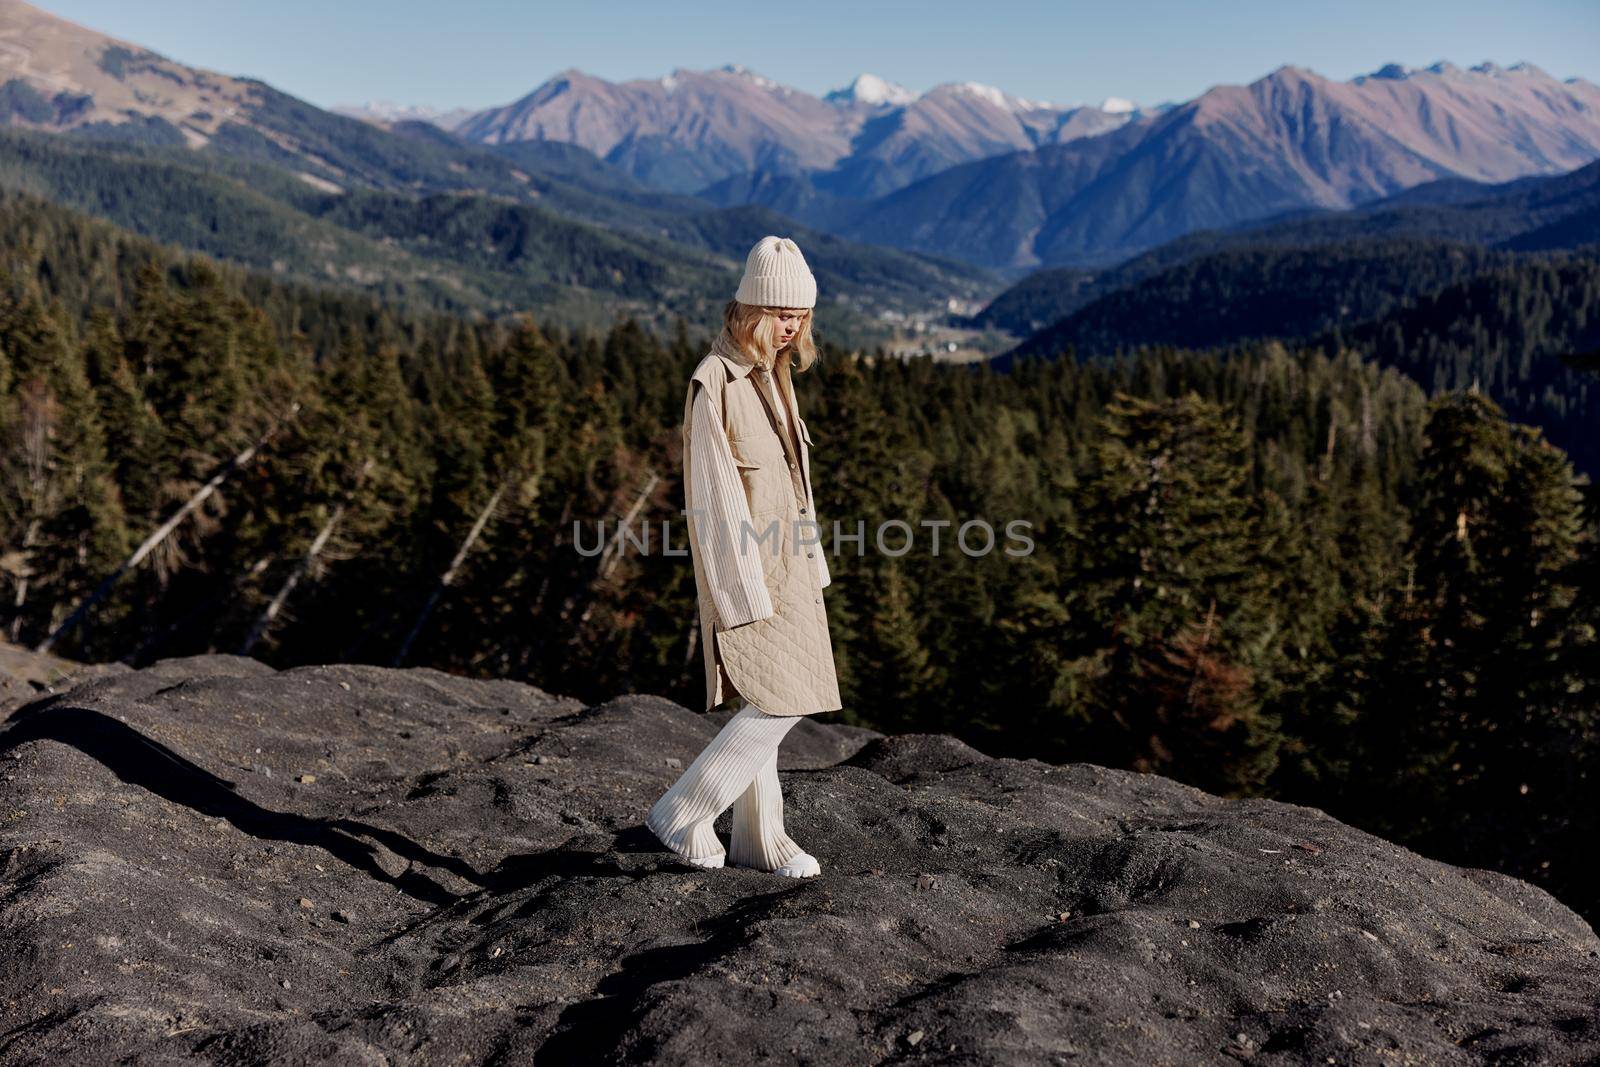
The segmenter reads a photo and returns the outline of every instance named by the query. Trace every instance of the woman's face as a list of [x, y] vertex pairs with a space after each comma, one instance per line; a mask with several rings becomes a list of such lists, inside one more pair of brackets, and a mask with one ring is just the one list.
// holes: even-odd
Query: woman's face
[[778, 348], [784, 347], [797, 335], [807, 313], [806, 309], [780, 309], [773, 309], [770, 313], [775, 320], [775, 329], [774, 334]]

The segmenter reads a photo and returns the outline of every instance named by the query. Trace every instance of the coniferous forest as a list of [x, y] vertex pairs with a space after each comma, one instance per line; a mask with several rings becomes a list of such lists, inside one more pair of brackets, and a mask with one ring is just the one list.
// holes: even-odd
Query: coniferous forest
[[[1600, 892], [1583, 848], [1600, 828], [1600, 517], [1587, 479], [1533, 421], [1570, 445], [1592, 440], [1593, 383], [1574, 393], [1551, 359], [1594, 339], [1594, 265], [1496, 261], [1493, 273], [1364, 324], [1297, 340], [1252, 339], [1198, 352], [1158, 343], [1104, 361], [1021, 360], [1008, 372], [852, 354], [832, 343], [797, 385], [810, 429], [820, 518], [867, 537], [830, 554], [829, 611], [847, 719], [887, 731], [950, 732], [991, 753], [1161, 772], [1212, 791], [1304, 802], [1442, 859], [1509, 872], [1542, 884], [1595, 920]], [[277, 665], [350, 660], [519, 679], [591, 701], [640, 690], [701, 707], [703, 682], [690, 561], [662, 547], [684, 548], [679, 429], [685, 380], [710, 339], [709, 323], [682, 323], [666, 338], [626, 319], [597, 334], [550, 329], [535, 313], [490, 321], [280, 280], [190, 256], [27, 197], [7, 197], [0, 211], [0, 622], [7, 640], [89, 660], [141, 663], [172, 655], [245, 652]], [[1030, 523], [1031, 554], [962, 552], [954, 531], [970, 520]], [[625, 517], [652, 542], [590, 551]], [[909, 551], [895, 532], [879, 552], [872, 531], [897, 518], [915, 531]]]

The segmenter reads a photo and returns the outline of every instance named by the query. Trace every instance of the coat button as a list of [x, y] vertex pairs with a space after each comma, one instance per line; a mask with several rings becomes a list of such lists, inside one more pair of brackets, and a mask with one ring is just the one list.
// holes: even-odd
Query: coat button
[[821, 604], [822, 602], [822, 598], [818, 596], [815, 600], [816, 604]]
[[809, 558], [814, 558], [814, 553], [808, 551], [807, 556]]
[[804, 507], [799, 507], [799, 514], [806, 514], [807, 509]]

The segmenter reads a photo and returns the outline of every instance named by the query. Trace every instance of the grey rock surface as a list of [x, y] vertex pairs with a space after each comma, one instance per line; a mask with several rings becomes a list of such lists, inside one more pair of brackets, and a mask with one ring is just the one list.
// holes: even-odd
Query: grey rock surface
[[129, 670], [121, 664], [82, 664], [45, 653], [40, 653], [0, 640], [0, 721], [17, 708], [47, 695], [63, 691], [85, 679]]
[[201, 656], [98, 677], [11, 711], [0, 736], [0, 1064], [69, 1063], [819, 1063], [1324, 1064], [1591, 1063], [1600, 1058], [1600, 939], [1544, 891], [1501, 875], [1438, 864], [1302, 806], [1219, 799], [1169, 780], [1090, 766], [991, 759], [945, 736], [881, 736], [808, 719], [781, 750], [788, 830], [823, 863], [821, 878], [798, 882], [738, 869], [703, 871], [675, 862], [640, 825], [645, 810], [723, 722], [653, 696], [625, 696], [591, 708], [520, 684], [346, 665], [275, 671], [247, 659]]

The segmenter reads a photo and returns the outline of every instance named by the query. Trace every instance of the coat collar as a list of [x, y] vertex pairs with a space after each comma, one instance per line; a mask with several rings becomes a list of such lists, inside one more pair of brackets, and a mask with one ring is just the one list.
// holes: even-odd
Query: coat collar
[[724, 330], [717, 334], [712, 343], [712, 352], [718, 356], [727, 368], [730, 375], [735, 378], [743, 378], [749, 375], [757, 365], [735, 346]]
[[[712, 351], [725, 364], [732, 379], [747, 378], [756, 367], [732, 342], [723, 330], [717, 334], [712, 343]], [[758, 386], [756, 392], [768, 414], [773, 430], [778, 436], [785, 452], [793, 460], [795, 447], [801, 448], [801, 459], [805, 458], [804, 444], [795, 445], [795, 439], [780, 429], [785, 421], [774, 406], [773, 398], [766, 388]], [[788, 403], [792, 394], [787, 363], [785, 364], [784, 379], [779, 388]], [[809, 472], [807, 459], [807, 477]]]

